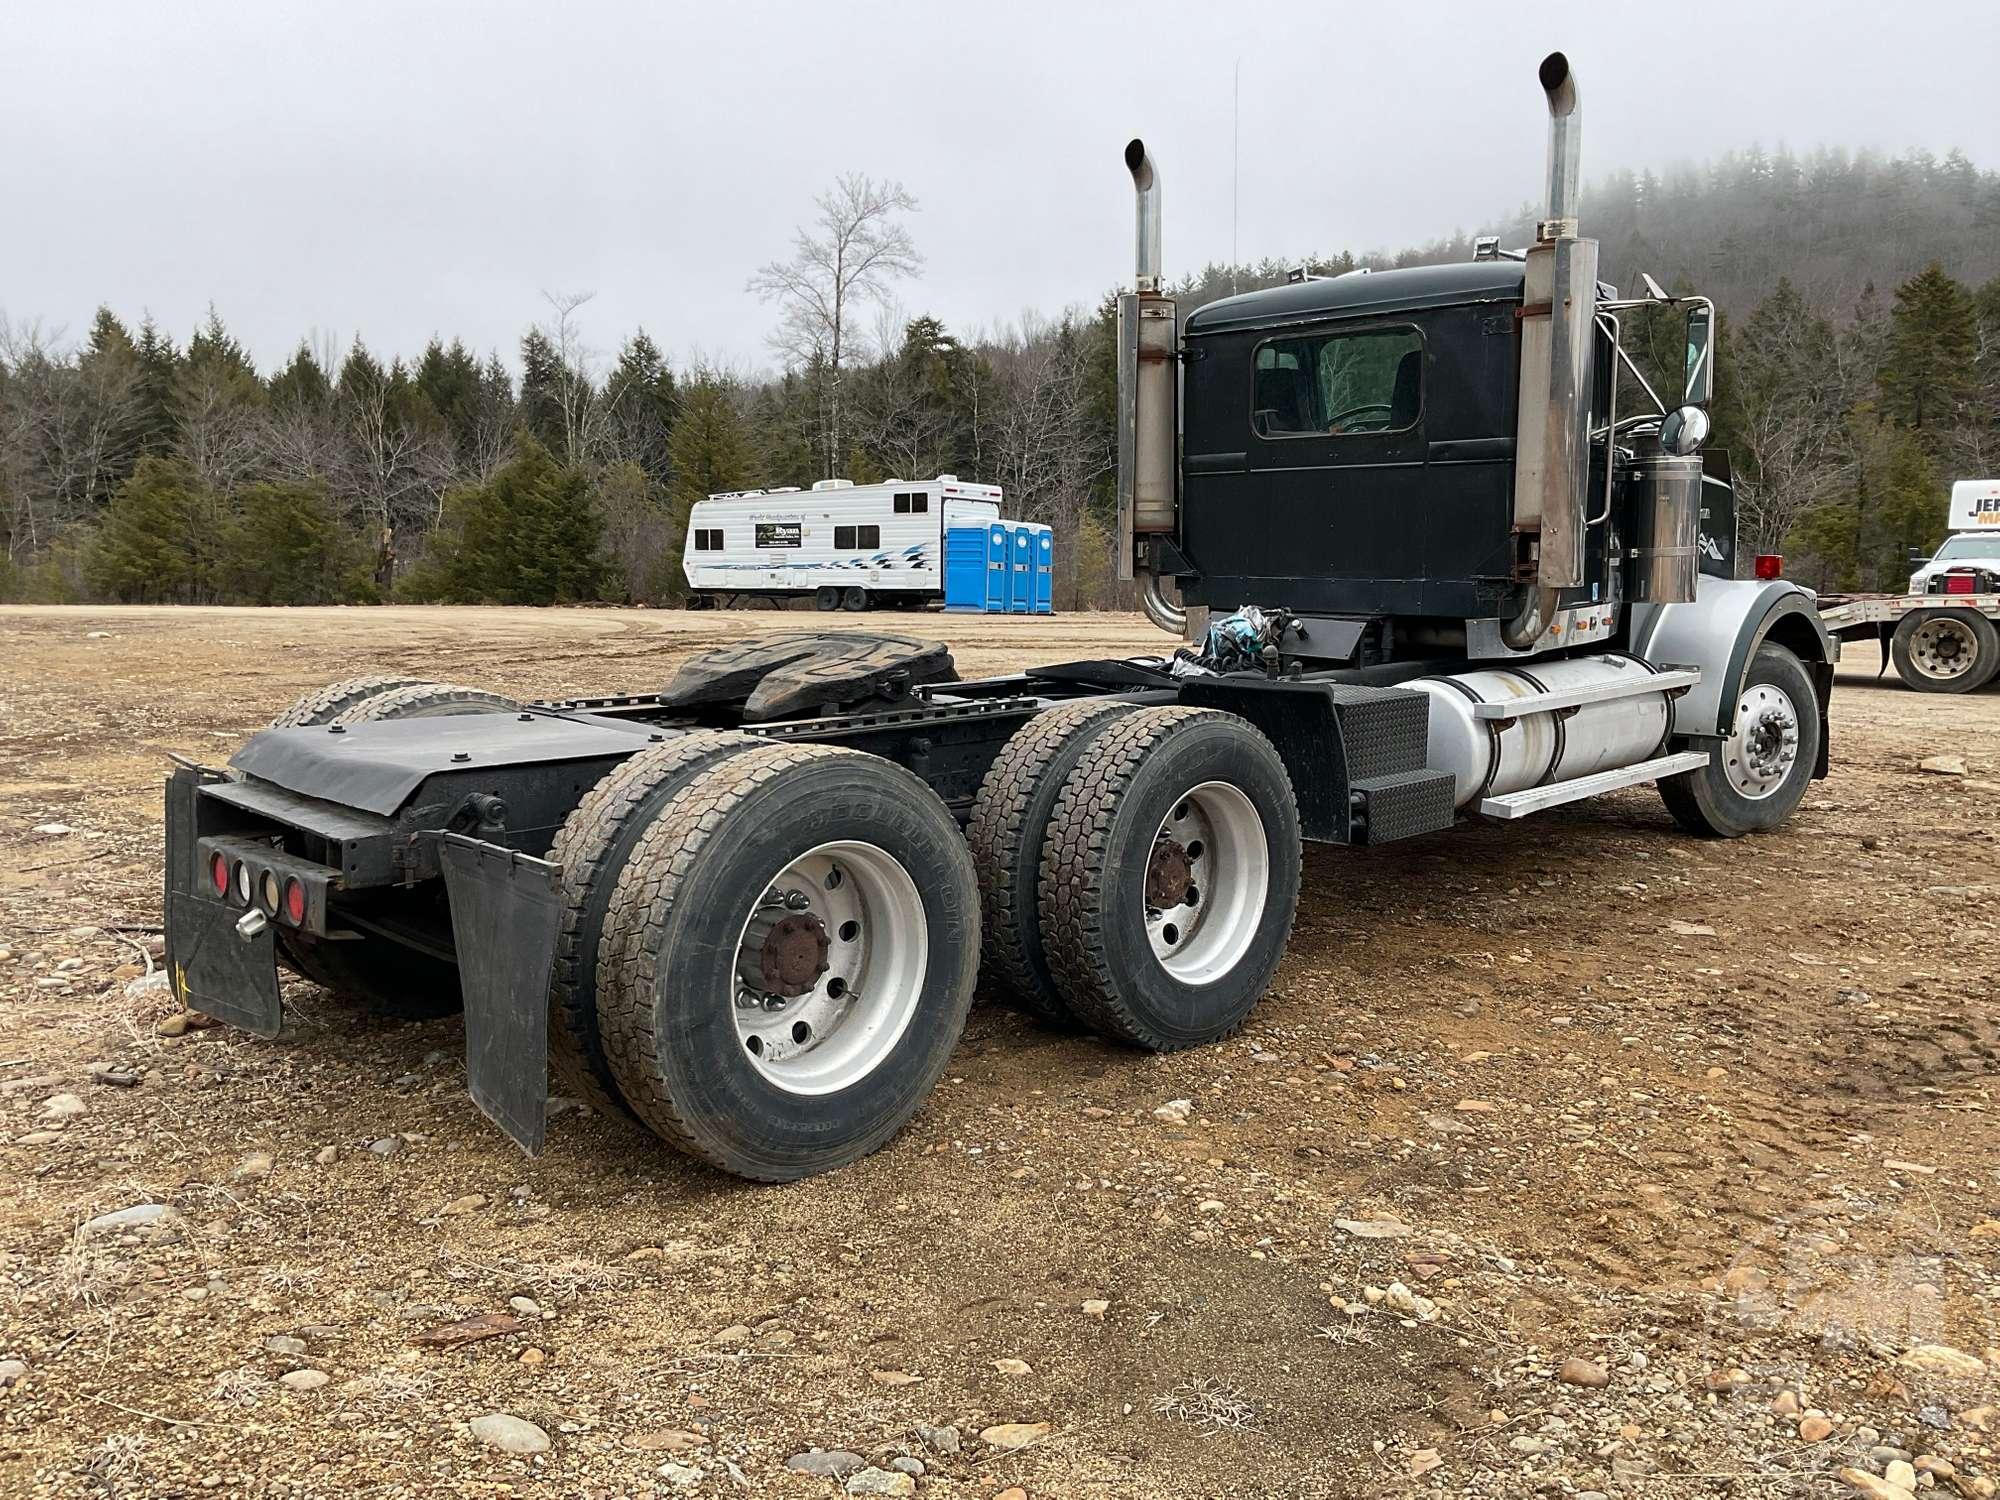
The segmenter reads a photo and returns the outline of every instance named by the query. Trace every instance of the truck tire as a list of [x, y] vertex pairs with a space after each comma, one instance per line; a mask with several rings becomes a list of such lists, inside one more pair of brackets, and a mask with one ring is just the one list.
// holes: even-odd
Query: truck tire
[[850, 586], [843, 590], [841, 596], [841, 607], [847, 612], [867, 612], [871, 607], [871, 598], [868, 590], [859, 586]]
[[326, 722], [343, 726], [382, 721], [518, 711], [521, 706], [516, 700], [480, 689], [432, 682], [418, 682], [363, 698], [348, 705]]
[[356, 703], [390, 690], [411, 685], [420, 680], [399, 676], [370, 675], [345, 679], [304, 695], [271, 722], [270, 728], [305, 727], [328, 724], [339, 713]]
[[1986, 617], [1970, 609], [1932, 609], [1913, 612], [1897, 624], [1890, 643], [1895, 668], [1905, 684], [1919, 692], [1966, 693], [1984, 686], [2000, 667], [2000, 633]]
[[1732, 838], [1777, 828], [1792, 816], [1811, 782], [1821, 731], [1821, 710], [1810, 675], [1798, 657], [1785, 647], [1768, 641], [1753, 655], [1739, 694], [1735, 734], [1713, 745], [1708, 766], [1659, 780], [1659, 793], [1676, 823], [1696, 836]]
[[1090, 699], [1057, 706], [1037, 715], [1010, 737], [982, 781], [966, 832], [980, 883], [982, 930], [982, 977], [996, 981], [1019, 1009], [1046, 1024], [1076, 1026], [1077, 1020], [1064, 1001], [1046, 961], [1037, 890], [1044, 844], [1054, 809], [1067, 778], [1111, 721], [1134, 710], [1132, 705], [1114, 700]]
[[1038, 897], [1047, 960], [1060, 992], [1074, 1014], [1105, 1036], [1153, 1051], [1171, 1051], [1215, 1041], [1240, 1028], [1277, 968], [1293, 923], [1300, 882], [1301, 840], [1293, 789], [1281, 759], [1265, 735], [1236, 715], [1188, 706], [1138, 710], [1106, 728], [1064, 784], [1052, 817], [1042, 858]]
[[920, 779], [885, 759], [835, 747], [770, 745], [734, 755], [698, 775], [671, 800], [643, 834], [614, 893], [602, 950], [616, 970], [600, 977], [598, 1008], [603, 1040], [619, 1089], [635, 1113], [671, 1144], [726, 1171], [758, 1181], [789, 1181], [840, 1167], [885, 1144], [921, 1105], [949, 1060], [970, 1008], [978, 958], [978, 892], [971, 857], [948, 809]]
[[821, 612], [835, 612], [841, 607], [842, 591], [836, 586], [821, 586], [814, 591], [814, 608]]
[[551, 982], [549, 1042], [551, 1064], [562, 1084], [603, 1114], [629, 1114], [603, 1048], [598, 1010], [600, 947], [607, 913], [619, 878], [646, 826], [680, 789], [719, 760], [764, 742], [738, 733], [696, 731], [650, 747], [623, 762], [592, 787], [560, 827], [548, 856], [562, 866], [559, 891], [561, 915]]
[[[427, 1020], [462, 1009], [462, 994], [456, 965], [375, 936], [333, 941], [280, 929], [277, 938], [278, 952], [297, 973], [340, 996], [356, 999], [378, 1014], [408, 1020]], [[348, 725], [386, 720], [516, 710], [520, 706], [512, 700], [480, 690], [415, 680], [370, 692], [351, 692], [333, 713], [308, 722]]]

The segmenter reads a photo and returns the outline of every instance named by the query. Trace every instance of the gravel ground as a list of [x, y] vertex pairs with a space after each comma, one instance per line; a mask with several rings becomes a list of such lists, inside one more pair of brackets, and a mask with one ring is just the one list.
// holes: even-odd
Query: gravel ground
[[[1913, 695], [1854, 652], [1833, 702], [1834, 766], [1786, 833], [1722, 845], [1682, 837], [1646, 788], [1546, 814], [1524, 830], [1476, 826], [1375, 852], [1311, 851], [1296, 936], [1271, 996], [1229, 1044], [1167, 1058], [1142, 1056], [981, 1005], [936, 1096], [889, 1148], [840, 1174], [785, 1188], [749, 1188], [675, 1156], [635, 1129], [568, 1108], [532, 1163], [487, 1125], [463, 1093], [459, 1021], [393, 1025], [294, 984], [280, 1041], [177, 1026], [143, 977], [159, 947], [159, 787], [169, 750], [214, 762], [305, 689], [356, 672], [400, 670], [527, 695], [651, 688], [690, 650], [797, 618], [591, 610], [0, 610], [0, 1494], [1008, 1497], [1991, 1495], [2000, 1467], [2000, 1136], [1995, 1113], [1994, 801], [2000, 786], [2000, 698]], [[1131, 618], [928, 619], [893, 627], [953, 639], [968, 674], [1161, 642]], [[1920, 771], [1937, 754], [1963, 757], [1962, 775]]]

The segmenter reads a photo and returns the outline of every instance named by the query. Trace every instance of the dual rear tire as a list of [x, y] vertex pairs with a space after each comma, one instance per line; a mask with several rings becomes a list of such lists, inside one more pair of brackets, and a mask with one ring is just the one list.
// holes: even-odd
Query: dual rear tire
[[[880, 757], [828, 746], [703, 745], [739, 737], [696, 733], [662, 748], [686, 745], [676, 788], [661, 800], [633, 800], [613, 845], [630, 845], [607, 891], [600, 871], [589, 907], [600, 912], [593, 964], [585, 961], [586, 933], [564, 918], [569, 961], [558, 959], [557, 1035], [587, 1015], [581, 1047], [592, 1067], [593, 1083], [670, 1144], [721, 1169], [752, 1180], [787, 1181], [837, 1168], [879, 1148], [909, 1121], [946, 1067], [970, 1008], [978, 956], [978, 895], [971, 857], [949, 811], [918, 777]], [[595, 971], [587, 999], [575, 985], [584, 971]], [[567, 827], [558, 848], [585, 842]]]
[[1173, 1051], [1213, 1042], [1240, 1029], [1276, 971], [1294, 920], [1300, 884], [1301, 839], [1293, 790], [1281, 758], [1264, 734], [1236, 715], [1190, 707], [1132, 708], [1095, 703], [1051, 709], [1015, 734], [982, 785], [968, 834], [981, 871], [988, 963], [1022, 1009], [1043, 1020], [1085, 1025], [1116, 1041], [1153, 1051]]

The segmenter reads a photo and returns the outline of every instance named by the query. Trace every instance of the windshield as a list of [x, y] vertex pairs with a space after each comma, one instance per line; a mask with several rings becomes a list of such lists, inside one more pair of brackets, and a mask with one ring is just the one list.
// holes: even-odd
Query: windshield
[[1933, 557], [1933, 562], [1969, 559], [2000, 558], [2000, 534], [1969, 533], [1948, 537]]

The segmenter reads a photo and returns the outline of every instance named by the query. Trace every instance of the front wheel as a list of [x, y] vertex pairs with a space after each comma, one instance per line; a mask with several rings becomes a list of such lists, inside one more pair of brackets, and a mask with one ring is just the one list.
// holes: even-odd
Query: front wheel
[[1905, 684], [1920, 692], [1966, 693], [1985, 685], [2000, 667], [2000, 633], [1986, 617], [1967, 609], [1935, 609], [1915, 611], [1899, 623], [1891, 638], [1891, 653], [1898, 673]]
[[1812, 777], [1821, 735], [1821, 709], [1809, 674], [1800, 659], [1786, 647], [1767, 642], [1755, 652], [1740, 689], [1733, 731], [1728, 739], [1712, 746], [1708, 766], [1660, 780], [1659, 791], [1671, 815], [1685, 830], [1701, 836], [1731, 838], [1778, 828], [1796, 812]]
[[1043, 944], [1058, 990], [1076, 1016], [1108, 1037], [1157, 1052], [1217, 1041], [1240, 1028], [1275, 973], [1292, 926], [1300, 886], [1301, 838], [1293, 790], [1283, 762], [1265, 735], [1238, 716], [1188, 706], [1135, 711], [1105, 728], [1064, 783], [1041, 854], [1038, 899]]
[[613, 896], [600, 949], [597, 1012], [603, 1045], [620, 1092], [636, 1114], [670, 1143], [722, 1169], [753, 1180], [789, 1181], [842, 1166], [885, 1144], [914, 1114], [946, 1066], [971, 1004], [979, 944], [978, 891], [971, 857], [948, 809], [923, 782], [886, 759], [834, 747], [774, 745], [733, 754], [684, 785], [642, 835]]

